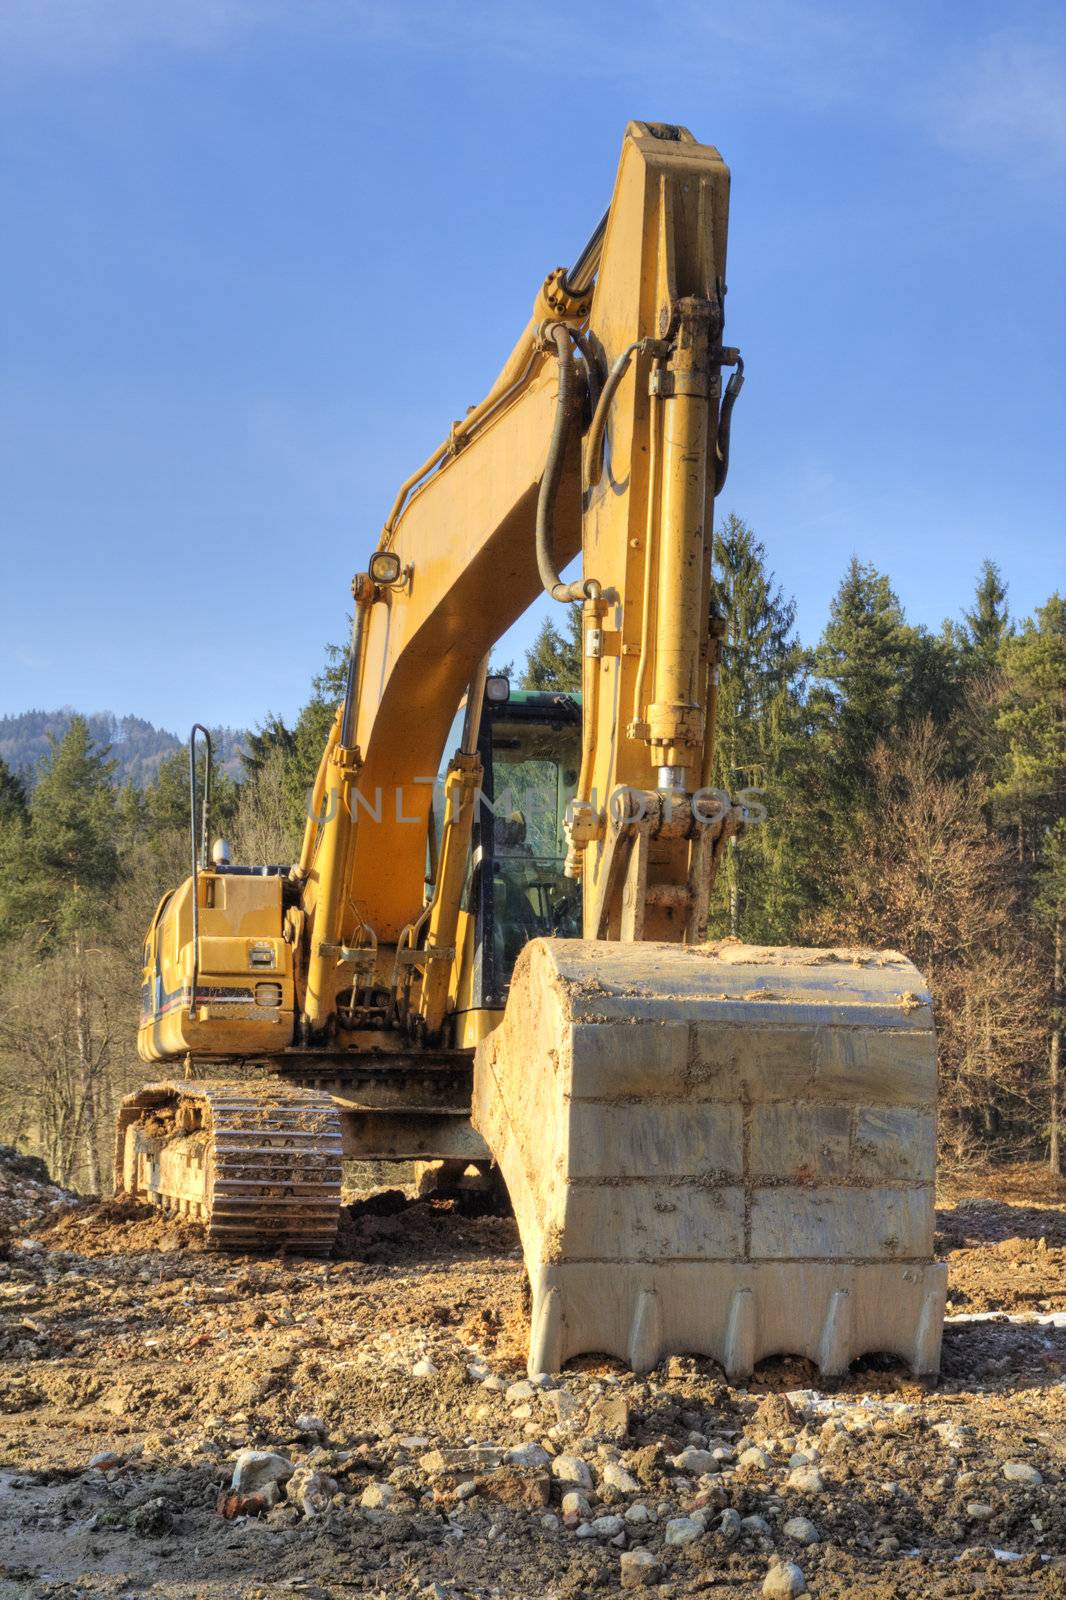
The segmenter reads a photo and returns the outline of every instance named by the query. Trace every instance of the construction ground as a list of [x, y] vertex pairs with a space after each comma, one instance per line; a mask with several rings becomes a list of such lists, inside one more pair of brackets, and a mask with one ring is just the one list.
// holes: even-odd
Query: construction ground
[[828, 1389], [802, 1360], [765, 1362], [748, 1385], [733, 1388], [711, 1362], [676, 1356], [643, 1379], [606, 1360], [582, 1359], [557, 1379], [528, 1383], [523, 1372], [528, 1331], [517, 1230], [478, 1196], [420, 1201], [401, 1191], [349, 1196], [337, 1259], [326, 1261], [209, 1254], [198, 1232], [140, 1209], [78, 1201], [53, 1188], [40, 1166], [6, 1154], [0, 1176], [0, 1600], [116, 1596], [187, 1600], [423, 1596], [425, 1600], [520, 1596], [563, 1600], [619, 1590], [716, 1600], [809, 1593], [816, 1600], [909, 1600], [1001, 1595], [1066, 1597], [1066, 1194], [1033, 1168], [946, 1188], [938, 1212], [938, 1252], [949, 1261], [949, 1316], [939, 1385], [917, 1385], [897, 1363], [869, 1358]]

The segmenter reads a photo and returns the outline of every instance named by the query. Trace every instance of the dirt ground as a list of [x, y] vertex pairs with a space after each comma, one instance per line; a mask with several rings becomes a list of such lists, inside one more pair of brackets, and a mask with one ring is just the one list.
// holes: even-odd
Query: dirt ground
[[[1066, 1197], [1035, 1171], [954, 1186], [939, 1213], [938, 1246], [950, 1263], [950, 1316], [945, 1338], [942, 1380], [927, 1390], [886, 1360], [867, 1360], [829, 1391], [802, 1360], [768, 1362], [747, 1387], [730, 1387], [712, 1363], [676, 1357], [642, 1380], [611, 1363], [585, 1359], [547, 1387], [525, 1384], [523, 1280], [514, 1224], [476, 1199], [413, 1201], [399, 1191], [353, 1202], [346, 1214], [339, 1259], [328, 1262], [210, 1255], [198, 1233], [132, 1207], [57, 1204], [40, 1180], [0, 1164], [0, 1220], [9, 1230], [0, 1265], [0, 1597], [153, 1596], [165, 1600], [423, 1596], [427, 1600], [523, 1596], [576, 1600], [641, 1576], [650, 1595], [740, 1600], [761, 1595], [773, 1558], [795, 1562], [815, 1600], [939, 1600], [951, 1596], [1066, 1596], [1066, 1314], [1066, 1238]], [[249, 1502], [229, 1489], [239, 1452], [250, 1447], [283, 1458], [280, 1483]]]

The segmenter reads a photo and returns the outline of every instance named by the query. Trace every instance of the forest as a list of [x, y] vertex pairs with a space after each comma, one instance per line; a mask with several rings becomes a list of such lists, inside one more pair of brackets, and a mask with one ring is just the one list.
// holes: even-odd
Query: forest
[[[1039, 1161], [1066, 1177], [1066, 1097], [1062, 1088], [1063, 922], [1066, 915], [1066, 601], [1056, 592], [1029, 617], [1012, 616], [1006, 576], [989, 560], [977, 575], [971, 607], [936, 633], [908, 622], [887, 574], [853, 559], [840, 580], [822, 636], [810, 647], [797, 636], [795, 606], [777, 585], [755, 531], [731, 514], [715, 534], [716, 607], [726, 623], [719, 695], [717, 786], [732, 793], [758, 788], [767, 816], [729, 847], [714, 895], [711, 935], [772, 944], [862, 944], [900, 949], [915, 962], [933, 989], [940, 1044], [940, 1160], [957, 1167], [1008, 1160]], [[109, 1189], [113, 1115], [120, 1098], [150, 1076], [135, 1050], [142, 939], [159, 897], [188, 873], [188, 760], [180, 749], [153, 760], [150, 777], [123, 774], [100, 727], [75, 714], [27, 775], [0, 764], [0, 1139], [45, 1159], [58, 1182], [92, 1193]], [[341, 652], [332, 648], [293, 726], [272, 715], [243, 740], [237, 777], [222, 769], [213, 788], [212, 831], [228, 836], [235, 861], [290, 861], [302, 833], [305, 802], [343, 680]], [[544, 624], [516, 678], [526, 688], [575, 688], [580, 678], [575, 608]]]

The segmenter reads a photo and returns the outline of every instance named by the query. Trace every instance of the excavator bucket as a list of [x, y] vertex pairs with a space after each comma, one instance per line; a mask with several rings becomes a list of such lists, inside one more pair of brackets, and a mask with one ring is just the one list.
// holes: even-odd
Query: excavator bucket
[[581, 1352], [604, 1352], [645, 1373], [671, 1352], [716, 1358], [731, 1378], [745, 1377], [764, 1357], [786, 1353], [809, 1357], [825, 1376], [839, 1375], [864, 1352], [893, 1352], [921, 1375], [938, 1371], [947, 1268], [933, 1262], [936, 1059], [930, 994], [915, 968], [896, 952], [758, 948], [730, 942], [703, 946], [536, 939], [520, 955], [501, 1026], [477, 1048], [473, 1116], [502, 1170], [516, 1212], [532, 1294], [530, 1373], [553, 1372]]

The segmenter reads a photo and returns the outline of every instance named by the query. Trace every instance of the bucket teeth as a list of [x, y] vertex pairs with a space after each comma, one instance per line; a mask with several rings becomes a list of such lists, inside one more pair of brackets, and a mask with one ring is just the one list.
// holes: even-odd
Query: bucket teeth
[[932, 1259], [936, 1065], [930, 1000], [919, 973], [896, 953], [597, 943], [531, 940], [516, 966], [503, 1023], [476, 1051], [473, 1117], [499, 1164], [514, 1205], [533, 1294], [530, 1370], [553, 1371], [580, 1352], [606, 1352], [643, 1373], [671, 1352], [707, 1354], [738, 1379], [771, 1354], [801, 1354], [834, 1376], [865, 1352], [892, 1352], [923, 1374], [937, 1370], [947, 1271]]

